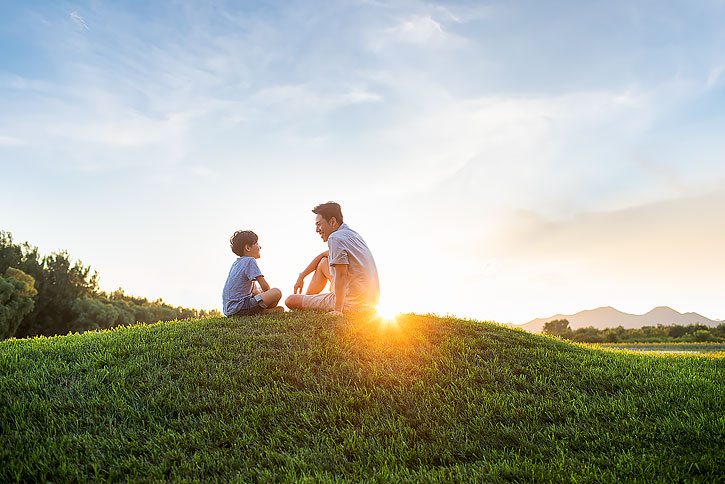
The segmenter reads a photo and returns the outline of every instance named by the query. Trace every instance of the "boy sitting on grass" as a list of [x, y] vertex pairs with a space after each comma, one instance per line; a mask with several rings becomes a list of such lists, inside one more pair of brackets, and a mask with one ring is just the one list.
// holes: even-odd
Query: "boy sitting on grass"
[[[285, 311], [282, 307], [276, 306], [281, 298], [281, 291], [277, 288], [270, 288], [258, 266], [255, 259], [259, 259], [261, 247], [258, 243], [258, 237], [253, 231], [237, 231], [230, 239], [231, 250], [239, 257], [232, 265], [223, 290], [223, 312], [225, 316], [246, 315]], [[260, 285], [261, 291], [255, 286], [255, 281]]]

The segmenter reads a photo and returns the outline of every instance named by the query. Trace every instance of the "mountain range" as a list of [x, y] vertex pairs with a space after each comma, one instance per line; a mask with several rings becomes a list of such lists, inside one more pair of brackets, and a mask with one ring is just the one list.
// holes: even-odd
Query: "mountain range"
[[713, 320], [694, 312], [681, 313], [669, 307], [660, 306], [642, 315], [638, 315], [622, 312], [610, 306], [589, 310], [585, 310], [572, 315], [557, 314], [547, 318], [537, 318], [523, 324], [512, 324], [511, 326], [521, 328], [531, 332], [541, 332], [545, 323], [557, 319], [565, 319], [569, 321], [569, 327], [575, 330], [581, 328], [591, 326], [600, 329], [622, 326], [627, 329], [638, 328], [645, 326], [668, 325], [685, 325], [698, 323], [708, 326], [716, 326], [724, 321]]

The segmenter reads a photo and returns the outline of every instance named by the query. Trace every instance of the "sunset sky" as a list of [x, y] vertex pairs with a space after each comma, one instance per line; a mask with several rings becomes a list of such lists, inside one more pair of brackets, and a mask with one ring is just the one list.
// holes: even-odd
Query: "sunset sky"
[[64, 249], [100, 273], [100, 286], [188, 307], [220, 309], [222, 287], [233, 258], [227, 239], [237, 229], [255, 230], [262, 246], [261, 267], [268, 281], [289, 295], [298, 273], [325, 246], [314, 230], [313, 205], [333, 199], [342, 205], [345, 221], [365, 238], [378, 263], [384, 311], [430, 312], [511, 323], [610, 305], [630, 313], [643, 313], [660, 304], [725, 320], [725, 1], [649, 2], [416, 2], [341, 1], [321, 2], [50, 2], [3, 1], [0, 19], [0, 230], [11, 231], [16, 242], [29, 241], [44, 253]]

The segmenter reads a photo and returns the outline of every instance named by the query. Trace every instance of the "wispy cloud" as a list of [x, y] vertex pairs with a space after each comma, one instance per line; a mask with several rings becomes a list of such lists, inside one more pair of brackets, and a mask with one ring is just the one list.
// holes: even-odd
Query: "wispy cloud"
[[517, 218], [518, 223], [509, 230], [501, 231], [487, 247], [502, 254], [528, 260], [558, 260], [585, 261], [588, 266], [629, 275], [636, 273], [649, 279], [663, 276], [686, 275], [702, 277], [713, 281], [718, 280], [725, 269], [725, 260], [720, 255], [725, 244], [725, 213], [720, 208], [725, 205], [725, 191], [720, 190], [693, 197], [681, 197], [617, 211], [580, 213], [564, 220], [553, 221], [532, 213], [523, 213]]
[[25, 141], [21, 139], [14, 137], [10, 136], [6, 136], [0, 135], [0, 146], [20, 146], [25, 144]]
[[371, 39], [369, 45], [373, 51], [380, 51], [394, 45], [407, 45], [432, 48], [453, 47], [459, 47], [465, 45], [467, 41], [464, 37], [457, 35], [446, 30], [443, 25], [430, 14], [425, 14], [408, 17], [401, 20], [395, 25], [377, 32]]
[[77, 25], [83, 30], [89, 30], [89, 28], [85, 21], [85, 19], [75, 11], [74, 11], [69, 14], [69, 16], [73, 22]]

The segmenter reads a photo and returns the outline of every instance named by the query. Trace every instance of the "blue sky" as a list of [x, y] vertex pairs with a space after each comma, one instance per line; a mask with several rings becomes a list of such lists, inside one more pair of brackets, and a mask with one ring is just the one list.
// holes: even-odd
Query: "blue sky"
[[383, 305], [389, 310], [430, 311], [512, 323], [606, 305], [640, 314], [659, 304], [723, 319], [725, 220], [725, 30], [725, 2], [678, 2], [373, 2], [89, 2], [5, 2], [0, 23], [0, 228], [47, 251], [66, 249], [101, 273], [101, 286], [192, 307], [219, 307], [221, 287], [233, 258], [226, 240], [236, 228], [255, 229], [263, 246], [260, 265], [272, 284], [289, 294], [297, 274], [324, 246], [314, 232], [311, 207], [331, 199], [342, 204], [346, 220], [368, 240], [380, 269]]

